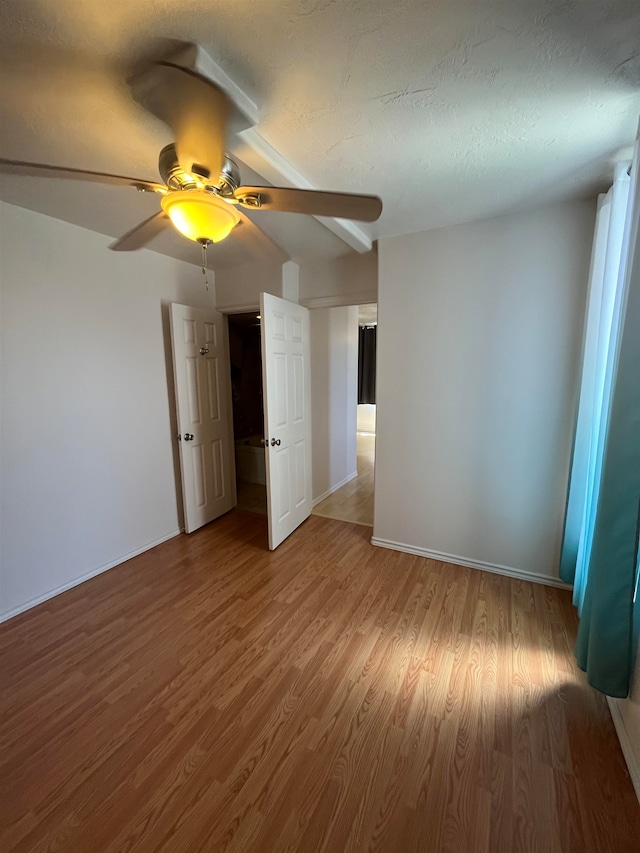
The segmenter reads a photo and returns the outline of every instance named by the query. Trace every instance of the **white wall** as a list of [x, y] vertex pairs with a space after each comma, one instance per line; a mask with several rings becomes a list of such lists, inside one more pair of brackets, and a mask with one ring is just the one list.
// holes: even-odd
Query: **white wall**
[[609, 701], [618, 733], [637, 794], [640, 801], [640, 643], [637, 652], [630, 694], [628, 698], [622, 700], [609, 697]]
[[367, 432], [375, 434], [376, 428], [376, 404], [359, 404], [357, 407], [357, 428], [358, 432]]
[[260, 292], [266, 292], [279, 297], [283, 297], [283, 266], [278, 264], [267, 264], [249, 263], [216, 271], [215, 278], [216, 306], [219, 311], [232, 311], [251, 310], [260, 306]]
[[575, 202], [500, 218], [380, 241], [379, 254], [376, 480], [374, 538], [445, 555], [457, 560], [553, 579], [557, 576], [575, 406], [578, 367], [595, 211], [595, 202]]
[[363, 254], [352, 252], [334, 259], [310, 261], [302, 264], [299, 271], [299, 300], [301, 304], [316, 308], [332, 305], [354, 305], [375, 302], [377, 298], [378, 272], [378, 258], [376, 249]]
[[326, 309], [313, 309], [310, 313], [311, 349], [312, 437], [313, 499], [317, 501], [357, 475], [356, 429], [358, 333], [358, 307], [338, 307]]
[[129, 253], [108, 252], [110, 238], [21, 208], [0, 203], [1, 400], [0, 499], [0, 616], [13, 613], [179, 531], [169, 391], [170, 365], [167, 360], [167, 308], [162, 304], [174, 301], [205, 307], [211, 303], [198, 268], [146, 250]]

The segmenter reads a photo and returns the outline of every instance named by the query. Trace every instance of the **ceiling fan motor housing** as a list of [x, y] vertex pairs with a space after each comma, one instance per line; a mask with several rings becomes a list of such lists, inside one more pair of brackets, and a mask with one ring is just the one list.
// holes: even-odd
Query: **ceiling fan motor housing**
[[238, 164], [229, 155], [225, 153], [225, 161], [221, 172], [214, 182], [199, 175], [192, 175], [185, 172], [180, 168], [174, 144], [169, 144], [162, 149], [159, 156], [159, 172], [163, 180], [171, 190], [190, 190], [202, 188], [215, 194], [227, 197], [232, 197], [235, 190], [241, 182]]

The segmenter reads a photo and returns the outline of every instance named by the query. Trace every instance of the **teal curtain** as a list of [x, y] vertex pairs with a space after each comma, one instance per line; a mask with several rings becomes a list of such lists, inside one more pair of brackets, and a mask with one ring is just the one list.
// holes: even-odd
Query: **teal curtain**
[[594, 245], [583, 359], [583, 369], [560, 567], [561, 579], [574, 584], [574, 601], [581, 616], [575, 655], [593, 687], [613, 697], [628, 696], [639, 627], [638, 578], [638, 547], [640, 523], [640, 267], [638, 182], [635, 165], [629, 178], [626, 165], [617, 168], [613, 189], [599, 203]]

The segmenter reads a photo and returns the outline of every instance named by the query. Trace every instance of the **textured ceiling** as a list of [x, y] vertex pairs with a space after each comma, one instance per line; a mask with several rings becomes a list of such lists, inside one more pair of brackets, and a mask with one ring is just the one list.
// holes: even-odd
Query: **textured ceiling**
[[[289, 0], [2, 0], [0, 7], [0, 155], [156, 178], [158, 150], [170, 139], [169, 130], [135, 104], [124, 81], [133, 63], [173, 39], [198, 42], [261, 107], [260, 134], [317, 187], [380, 194], [384, 203], [383, 217], [368, 232], [374, 237], [417, 231], [595, 193], [608, 180], [616, 152], [633, 142], [640, 106], [640, 5], [635, 1], [573, 0]], [[26, 190], [26, 179], [7, 178], [2, 181], [1, 197], [116, 235], [147, 214], [150, 200], [129, 195], [121, 206], [122, 189], [62, 187], [58, 181], [38, 181], [38, 188]], [[289, 215], [268, 227], [294, 257], [337, 254], [347, 247], [312, 218], [294, 226]], [[169, 236], [159, 250], [172, 254], [189, 251]], [[228, 249], [229, 264], [243, 255]]]

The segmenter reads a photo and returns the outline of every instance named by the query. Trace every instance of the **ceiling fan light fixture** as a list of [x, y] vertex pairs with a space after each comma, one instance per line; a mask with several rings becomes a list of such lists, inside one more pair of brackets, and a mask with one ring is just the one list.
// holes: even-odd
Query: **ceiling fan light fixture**
[[188, 239], [199, 242], [219, 242], [226, 238], [239, 221], [239, 216], [231, 205], [204, 190], [194, 190], [182, 191], [178, 190], [165, 194], [161, 200], [162, 209], [166, 212], [175, 228]]

